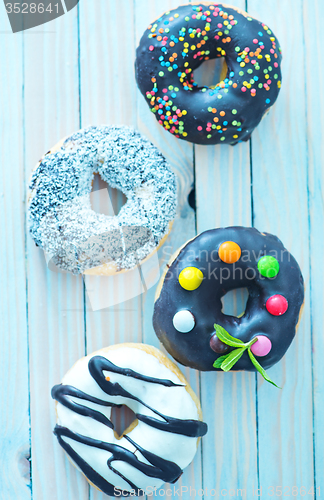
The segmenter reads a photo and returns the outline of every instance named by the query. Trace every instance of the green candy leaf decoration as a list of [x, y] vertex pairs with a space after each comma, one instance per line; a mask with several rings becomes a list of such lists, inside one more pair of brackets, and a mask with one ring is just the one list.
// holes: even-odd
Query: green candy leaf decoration
[[217, 368], [221, 368], [221, 366], [223, 362], [223, 361], [227, 359], [228, 355], [226, 355], [228, 354], [220, 356], [218, 359], [217, 358], [213, 364], [213, 367]]
[[219, 325], [214, 324], [214, 329], [215, 327], [217, 337], [223, 342], [228, 345], [234, 347], [240, 347], [244, 346], [244, 343], [239, 339], [237, 339], [231, 336], [224, 328]]
[[258, 341], [256, 337], [247, 343], [243, 343], [240, 339], [237, 339], [232, 336], [222, 327], [220, 325], [214, 324], [215, 331], [218, 338], [224, 343], [232, 347], [237, 347], [229, 353], [219, 357], [213, 364], [213, 368], [219, 368], [226, 372], [230, 371], [235, 364], [242, 356], [247, 349], [251, 361], [256, 369], [263, 377], [266, 381], [279, 388], [269, 377], [264, 369], [259, 363], [256, 359], [251, 350], [251, 346]]
[[228, 372], [241, 357], [246, 349], [244, 348], [237, 348], [229, 353], [226, 357], [226, 359], [222, 362], [221, 367], [222, 371]]
[[271, 384], [280, 389], [282, 389], [274, 383], [267, 374], [263, 367], [259, 364], [249, 347], [248, 352], [249, 356], [252, 362], [255, 367], [267, 382], [271, 383]]

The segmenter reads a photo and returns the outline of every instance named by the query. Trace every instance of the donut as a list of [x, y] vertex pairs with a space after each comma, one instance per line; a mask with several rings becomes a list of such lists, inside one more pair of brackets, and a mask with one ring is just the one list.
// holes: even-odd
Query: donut
[[[54, 265], [63, 270], [76, 274], [110, 275], [129, 270], [141, 263], [162, 245], [171, 229], [176, 210], [176, 178], [166, 160], [158, 149], [138, 132], [125, 126], [93, 126], [81, 130], [60, 142], [41, 159], [32, 173], [29, 189], [28, 212], [28, 224], [31, 235], [37, 245], [44, 249]], [[91, 207], [90, 196], [93, 178], [96, 173], [113, 188], [117, 188], [127, 196], [127, 202], [116, 216], [109, 216], [94, 212]]]
[[[56, 401], [57, 422], [54, 431], [56, 438], [72, 462], [85, 476], [88, 481], [99, 490], [111, 496], [140, 496], [160, 487], [165, 482], [175, 483], [185, 468], [192, 460], [196, 452], [199, 438], [207, 433], [207, 426], [202, 420], [200, 404], [188, 383], [178, 368], [160, 351], [154, 347], [142, 344], [124, 343], [105, 348], [79, 360], [63, 378], [62, 383], [53, 387], [52, 396]], [[128, 406], [136, 415], [136, 419], [124, 432], [122, 436], [118, 436], [110, 419], [112, 407]]]
[[[264, 115], [277, 99], [281, 86], [281, 51], [278, 40], [268, 26], [251, 17], [245, 12], [234, 7], [217, 3], [199, 3], [181, 6], [165, 13], [148, 27], [141, 39], [138, 47], [135, 67], [137, 83], [140, 90], [158, 121], [164, 128], [177, 137], [198, 144], [235, 144], [240, 141], [247, 141]], [[211, 87], [199, 87], [194, 78], [194, 72], [204, 61], [220, 57], [225, 58], [220, 82]]]
[[[304, 298], [304, 283], [301, 271], [296, 261], [276, 236], [266, 233], [260, 233], [256, 228], [234, 227], [207, 230], [187, 243], [172, 257], [158, 286], [154, 305], [153, 324], [156, 334], [169, 353], [181, 364], [203, 371], [219, 369], [218, 360], [232, 352], [243, 343], [252, 343], [251, 352], [264, 369], [269, 368], [279, 361], [285, 353], [294, 338]], [[239, 288], [247, 288], [249, 296], [244, 314], [238, 317], [223, 314], [221, 298], [228, 292]], [[257, 371], [256, 367], [251, 360], [247, 349], [233, 366], [233, 370]], [[224, 330], [236, 341], [229, 346], [215, 331], [215, 325]]]

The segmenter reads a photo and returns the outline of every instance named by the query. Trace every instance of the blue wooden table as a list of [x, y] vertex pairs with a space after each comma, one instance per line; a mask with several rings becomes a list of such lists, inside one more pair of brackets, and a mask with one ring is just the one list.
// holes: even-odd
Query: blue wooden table
[[[185, 499], [201, 496], [201, 489], [205, 489], [205, 497], [266, 498], [282, 496], [311, 499], [324, 497], [324, 354], [323, 254], [324, 244], [323, 229], [324, 87], [322, 44], [324, 5], [322, 0], [235, 0], [231, 2], [269, 25], [279, 38], [283, 51], [283, 87], [276, 104], [254, 133], [250, 142], [234, 146], [194, 146], [171, 136], [159, 126], [136, 87], [134, 72], [135, 50], [144, 28], [163, 12], [186, 2], [179, 0], [80, 0], [79, 6], [51, 23], [13, 35], [4, 8], [0, 4], [0, 160], [0, 277], [0, 357], [1, 402], [0, 421], [0, 498], [4, 500], [99, 500], [105, 497], [91, 487], [68, 461], [52, 434], [55, 418], [50, 389], [76, 360], [84, 355], [109, 344], [127, 341], [138, 341], [159, 346], [151, 322], [155, 290], [103, 310], [92, 311], [81, 277], [54, 273], [47, 268], [42, 251], [36, 248], [26, 230], [26, 201], [28, 177], [37, 160], [58, 140], [83, 126], [91, 124], [126, 124], [137, 128], [162, 150], [180, 179], [178, 215], [171, 235], [159, 254], [162, 265], [175, 249], [195, 234], [210, 228], [231, 225], [251, 226], [278, 235], [300, 263], [306, 283], [305, 305], [297, 336], [287, 354], [268, 374], [283, 388], [278, 390], [253, 373], [199, 373], [189, 369], [183, 369], [200, 398], [209, 433], [202, 441], [194, 461], [186, 470], [179, 483]], [[242, 294], [236, 293], [227, 300], [226, 311], [238, 312], [244, 307]], [[194, 184], [196, 197], [195, 211], [187, 201]], [[213, 70], [210, 64], [203, 78], [207, 80]], [[176, 492], [164, 497], [178, 498]]]

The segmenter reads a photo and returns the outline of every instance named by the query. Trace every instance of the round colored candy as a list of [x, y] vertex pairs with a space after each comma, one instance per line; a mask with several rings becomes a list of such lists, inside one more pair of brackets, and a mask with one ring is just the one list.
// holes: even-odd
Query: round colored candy
[[192, 291], [198, 288], [201, 284], [203, 280], [203, 274], [201, 270], [195, 267], [186, 267], [186, 268], [182, 270], [179, 276], [179, 285], [186, 290]]
[[275, 257], [266, 255], [261, 258], [258, 262], [257, 266], [260, 274], [265, 277], [268, 278], [272, 278], [276, 276], [278, 274], [279, 270], [279, 263], [277, 259]]
[[226, 344], [219, 339], [215, 333], [211, 338], [210, 341], [210, 346], [213, 351], [219, 354], [225, 354], [232, 348]]
[[218, 252], [220, 259], [224, 262], [228, 264], [234, 263], [238, 261], [241, 256], [241, 250], [240, 246], [236, 243], [232, 241], [226, 241], [220, 245]]
[[272, 296], [267, 300], [266, 304], [266, 308], [269, 313], [275, 316], [279, 316], [283, 314], [287, 311], [288, 307], [288, 303], [286, 299], [286, 298], [281, 295], [277, 294]]
[[261, 356], [259, 357], [265, 356], [269, 353], [272, 347], [272, 343], [268, 337], [263, 335], [258, 335], [260, 336], [257, 336], [258, 341], [254, 343], [251, 347], [251, 349], [252, 353], [256, 356]]
[[188, 310], [181, 310], [176, 313], [173, 318], [173, 322], [174, 328], [178, 331], [182, 333], [187, 333], [191, 331], [194, 327], [195, 325], [195, 319], [192, 313]]

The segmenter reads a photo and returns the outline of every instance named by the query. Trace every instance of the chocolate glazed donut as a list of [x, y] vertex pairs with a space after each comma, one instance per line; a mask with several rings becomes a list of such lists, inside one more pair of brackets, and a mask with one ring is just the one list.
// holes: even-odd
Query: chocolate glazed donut
[[[268, 26], [249, 16], [246, 12], [221, 4], [197, 4], [186, 5], [167, 12], [149, 26], [142, 36], [137, 52], [136, 65], [136, 77], [139, 88], [157, 119], [162, 126], [177, 137], [198, 144], [235, 144], [240, 141], [247, 141], [265, 113], [276, 101], [281, 85], [281, 52], [278, 41]], [[205, 60], [225, 57], [227, 70], [218, 84], [210, 88], [204, 86], [200, 88], [194, 80], [193, 73]]]
[[[248, 343], [256, 336], [262, 341], [254, 344], [254, 352], [263, 368], [269, 368], [280, 360], [293, 340], [304, 298], [304, 281], [299, 267], [295, 259], [285, 248], [277, 237], [267, 233], [261, 233], [254, 228], [230, 227], [206, 231], [187, 243], [180, 251], [161, 280], [154, 308], [153, 323], [156, 334], [169, 353], [181, 364], [203, 371], [214, 371], [213, 363], [222, 355], [232, 349], [218, 339], [214, 330], [214, 324], [218, 324], [234, 337]], [[223, 314], [221, 299], [228, 291], [244, 287], [248, 288], [249, 296], [244, 314], [239, 318]], [[246, 351], [232, 369], [256, 371]]]

